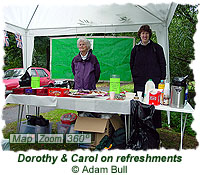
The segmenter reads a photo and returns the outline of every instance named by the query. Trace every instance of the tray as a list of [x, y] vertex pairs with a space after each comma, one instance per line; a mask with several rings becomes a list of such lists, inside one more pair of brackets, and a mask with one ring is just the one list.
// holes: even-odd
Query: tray
[[[117, 101], [121, 100], [121, 101], [125, 100], [125, 98], [119, 99], [115, 98], [114, 100], [119, 100]], [[110, 98], [105, 99], [108, 100], [110, 100]]]
[[96, 95], [91, 95], [93, 94], [89, 95], [91, 94], [87, 95], [83, 95], [79, 97], [82, 98], [94, 98], [98, 96]]
[[85, 95], [75, 95], [69, 94], [68, 97], [81, 98], [94, 98], [98, 96], [96, 95], [89, 94]]

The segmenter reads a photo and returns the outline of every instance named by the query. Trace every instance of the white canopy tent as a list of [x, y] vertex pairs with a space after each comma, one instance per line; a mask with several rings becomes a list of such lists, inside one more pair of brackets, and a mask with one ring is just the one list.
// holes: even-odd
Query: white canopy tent
[[137, 32], [140, 26], [144, 24], [148, 24], [151, 26], [152, 30], [156, 32], [158, 43], [163, 46], [167, 64], [167, 79], [170, 80], [169, 71], [169, 52], [168, 31], [168, 27], [170, 23], [177, 5], [175, 3], [163, 4], [149, 4], [144, 6], [128, 3], [129, 4], [118, 5], [120, 4], [100, 5], [96, 6], [91, 4], [84, 5], [67, 5], [65, 6], [61, 5], [53, 6], [44, 5], [26, 6], [8, 6], [3, 9], [5, 24], [4, 30], [14, 33], [19, 33], [22, 35], [23, 49], [23, 66], [25, 69], [32, 64], [32, 56], [34, 45], [34, 36], [52, 36], [71, 35], [91, 33], [110, 33], [133, 32]]

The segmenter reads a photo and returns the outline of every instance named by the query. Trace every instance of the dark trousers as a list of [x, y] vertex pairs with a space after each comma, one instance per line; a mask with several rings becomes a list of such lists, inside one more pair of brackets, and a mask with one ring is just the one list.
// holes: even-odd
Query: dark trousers
[[[153, 121], [153, 125], [154, 123], [155, 128], [161, 128], [162, 127], [161, 112], [162, 111], [156, 110], [155, 111], [152, 119]], [[145, 87], [140, 85], [134, 84], [134, 93], [137, 93], [137, 91], [142, 91], [144, 96]]]

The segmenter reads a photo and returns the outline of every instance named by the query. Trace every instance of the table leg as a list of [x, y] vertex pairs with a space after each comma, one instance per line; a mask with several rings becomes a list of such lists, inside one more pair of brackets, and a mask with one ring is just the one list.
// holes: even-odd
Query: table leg
[[167, 111], [168, 124], [168, 127], [170, 127], [170, 111]]
[[128, 142], [128, 135], [127, 122], [127, 115], [125, 115], [125, 127], [126, 139], [126, 145]]
[[37, 105], [35, 109], [36, 110], [35, 113], [36, 117], [38, 113], [37, 110]]
[[36, 116], [39, 116], [40, 114], [40, 107], [36, 106]]
[[38, 117], [40, 114], [40, 107], [38, 107]]
[[128, 117], [128, 129], [127, 127], [128, 131], [128, 139], [130, 139], [131, 131], [131, 119], [129, 114]]
[[30, 114], [30, 105], [25, 105], [26, 115], [29, 114]]
[[183, 140], [184, 132], [186, 124], [187, 118], [187, 114], [186, 114], [184, 122], [184, 125], [183, 122], [183, 113], [181, 113], [181, 137], [180, 146], [179, 150], [182, 150], [183, 146]]
[[21, 132], [20, 131], [21, 123], [23, 113], [24, 105], [19, 105], [18, 117], [17, 126], [17, 133]]
[[[186, 124], [187, 118], [187, 114], [186, 114], [184, 122], [183, 131], [183, 135], [184, 133], [184, 132]], [[183, 137], [182, 138], [183, 140]]]
[[17, 126], [17, 132], [19, 132], [19, 125], [20, 115], [21, 105], [19, 103], [18, 113]]

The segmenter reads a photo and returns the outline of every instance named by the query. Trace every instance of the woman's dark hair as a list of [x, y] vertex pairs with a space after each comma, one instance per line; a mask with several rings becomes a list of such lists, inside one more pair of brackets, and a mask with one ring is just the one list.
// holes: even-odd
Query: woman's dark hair
[[140, 39], [140, 34], [144, 31], [149, 33], [149, 38], [151, 38], [152, 34], [152, 30], [151, 30], [149, 25], [145, 25], [141, 26], [137, 34]]

